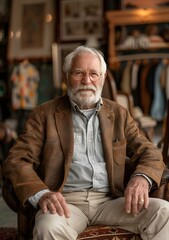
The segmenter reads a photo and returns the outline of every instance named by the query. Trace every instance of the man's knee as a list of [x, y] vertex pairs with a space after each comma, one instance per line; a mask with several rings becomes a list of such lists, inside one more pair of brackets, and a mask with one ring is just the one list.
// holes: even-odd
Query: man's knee
[[141, 223], [141, 235], [142, 239], [166, 239], [168, 238], [169, 220], [169, 202], [167, 202], [167, 201], [155, 198], [151, 198], [149, 207], [145, 213], [147, 213], [146, 214], [143, 219], [143, 226]]
[[165, 209], [168, 213], [169, 209], [169, 202], [165, 200], [156, 198], [150, 198], [150, 208], [158, 210], [161, 210], [159, 209], [164, 210]]
[[46, 240], [48, 239], [55, 240], [53, 239], [62, 240], [72, 239], [72, 240], [77, 238], [77, 233], [72, 229], [71, 229], [66, 220], [64, 216], [62, 217], [59, 216], [55, 214], [53, 215], [49, 213], [45, 214], [41, 214], [36, 217], [35, 224], [33, 232], [33, 239], [40, 240]]
[[33, 234], [39, 236], [39, 237], [42, 236], [50, 235], [51, 234], [55, 231], [55, 232], [57, 231], [60, 224], [58, 224], [58, 220], [56, 221], [55, 222], [55, 218], [56, 220], [55, 215], [49, 214], [51, 213], [47, 213], [45, 214], [40, 214], [36, 217], [34, 229]]
[[150, 205], [148, 209], [150, 210], [149, 212], [152, 216], [149, 217], [151, 218], [158, 222], [159, 225], [162, 224], [163, 221], [166, 222], [169, 220], [169, 202], [166, 201], [161, 199], [151, 198], [150, 201]]

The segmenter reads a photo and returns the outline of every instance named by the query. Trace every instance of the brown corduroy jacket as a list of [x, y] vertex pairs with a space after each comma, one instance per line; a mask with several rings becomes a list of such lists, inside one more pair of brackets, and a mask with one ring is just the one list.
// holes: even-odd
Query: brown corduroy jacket
[[[52, 100], [39, 106], [32, 111], [28, 120], [23, 134], [18, 139], [16, 143], [11, 149], [8, 156], [3, 165], [3, 174], [5, 178], [10, 180], [20, 201], [24, 205], [28, 198], [43, 189], [47, 188], [53, 191], [61, 191], [67, 178], [73, 154], [74, 137], [73, 136], [73, 127], [71, 113], [71, 107], [68, 96], [64, 96]], [[138, 128], [126, 109], [114, 102], [103, 98], [103, 104], [98, 116], [99, 118], [104, 153], [107, 169], [110, 187], [113, 197], [123, 196], [124, 192], [125, 182], [124, 178], [125, 166], [126, 160], [130, 161], [130, 166], [134, 169], [134, 173], [143, 173], [150, 177], [159, 186], [164, 167], [164, 164], [162, 160], [162, 156], [159, 150], [143, 136], [139, 134]]]

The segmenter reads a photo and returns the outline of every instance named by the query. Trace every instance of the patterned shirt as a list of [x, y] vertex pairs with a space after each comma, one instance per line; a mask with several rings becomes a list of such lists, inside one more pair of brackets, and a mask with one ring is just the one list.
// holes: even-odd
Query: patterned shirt
[[38, 96], [37, 92], [39, 80], [39, 73], [35, 67], [34, 65], [27, 61], [22, 61], [19, 65], [15, 66], [12, 72], [10, 79], [12, 83], [12, 106], [14, 110], [22, 109], [26, 110], [30, 110], [37, 106]]

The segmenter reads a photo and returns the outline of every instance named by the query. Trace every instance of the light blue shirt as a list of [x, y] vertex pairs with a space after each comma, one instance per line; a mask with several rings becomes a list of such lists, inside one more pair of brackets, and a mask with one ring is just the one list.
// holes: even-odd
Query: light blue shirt
[[94, 191], [109, 192], [109, 186], [105, 160], [104, 157], [102, 145], [101, 135], [98, 116], [98, 112], [101, 107], [101, 100], [97, 105], [97, 107], [93, 109], [81, 110], [76, 104], [71, 101], [72, 107], [72, 116], [74, 132], [74, 148], [73, 157], [68, 176], [67, 180], [63, 189], [63, 192], [84, 191], [90, 189]]

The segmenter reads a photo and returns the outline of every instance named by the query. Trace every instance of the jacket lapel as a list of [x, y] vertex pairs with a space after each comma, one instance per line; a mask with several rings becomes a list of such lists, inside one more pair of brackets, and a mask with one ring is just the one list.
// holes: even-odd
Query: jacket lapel
[[[67, 99], [67, 101], [64, 101], [58, 105], [56, 109], [55, 116], [56, 129], [57, 129], [61, 144], [61, 147], [63, 151], [65, 163], [66, 165], [70, 166], [73, 154], [73, 145], [74, 141], [73, 134], [73, 128], [70, 103]], [[66, 169], [69, 169], [69, 167], [66, 167]]]
[[110, 110], [107, 105], [103, 105], [103, 106], [100, 111], [99, 114], [100, 125], [102, 136], [103, 149], [106, 163], [107, 167], [108, 176], [111, 187], [114, 189], [114, 182], [110, 181], [110, 179], [114, 179], [111, 177], [114, 175], [113, 172], [113, 156], [112, 145], [113, 133], [114, 119], [114, 115], [112, 112], [110, 115]]

